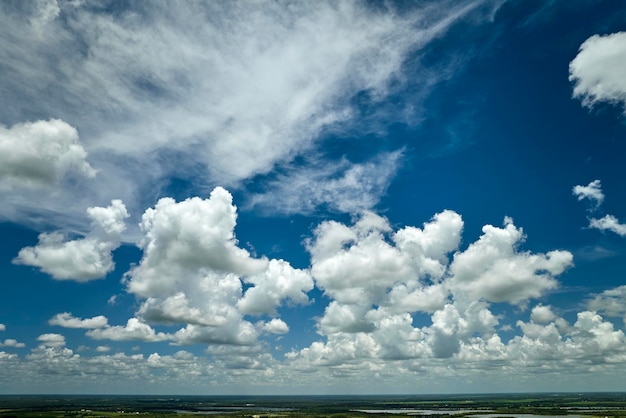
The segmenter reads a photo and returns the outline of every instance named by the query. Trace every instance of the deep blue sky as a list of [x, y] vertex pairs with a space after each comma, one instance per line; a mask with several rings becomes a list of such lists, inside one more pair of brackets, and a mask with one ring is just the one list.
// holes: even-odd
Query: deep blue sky
[[623, 158], [626, 152], [626, 8], [618, 1], [429, 1], [377, 3], [359, 2], [193, 2], [179, 3], [59, 2], [1, 2], [0, 8], [0, 393], [182, 393], [186, 394], [291, 393], [419, 393], [623, 390], [626, 361], [626, 237]]

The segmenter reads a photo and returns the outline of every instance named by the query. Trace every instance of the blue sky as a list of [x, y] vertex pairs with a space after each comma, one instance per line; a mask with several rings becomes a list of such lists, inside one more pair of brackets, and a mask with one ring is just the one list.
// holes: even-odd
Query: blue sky
[[242, 2], [41, 1], [0, 3], [0, 393], [143, 393], [216, 394], [421, 393], [625, 390], [626, 354], [626, 207], [623, 156], [626, 151], [626, 9], [619, 1], [586, 1]]

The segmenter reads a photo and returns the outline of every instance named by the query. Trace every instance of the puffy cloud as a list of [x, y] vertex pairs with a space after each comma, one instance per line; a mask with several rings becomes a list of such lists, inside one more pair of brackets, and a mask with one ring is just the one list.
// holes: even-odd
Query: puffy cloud
[[603, 231], [611, 231], [621, 236], [626, 236], [626, 225], [619, 222], [619, 221], [615, 216], [611, 215], [605, 215], [604, 217], [597, 219], [598, 218], [593, 218], [589, 220], [589, 227]]
[[125, 228], [125, 219], [129, 216], [123, 203], [119, 200], [113, 200], [109, 207], [94, 207], [88, 208], [87, 213], [92, 222], [92, 230], [85, 238], [73, 240], [67, 240], [63, 234], [58, 232], [40, 234], [38, 244], [34, 247], [26, 247], [20, 250], [17, 257], [12, 261], [16, 264], [23, 264], [38, 267], [44, 272], [59, 280], [73, 280], [81, 282], [102, 278], [115, 267], [111, 252], [120, 246], [121, 235]]
[[49, 186], [58, 182], [71, 172], [75, 172], [81, 175], [89, 177], [95, 176], [96, 172], [86, 161], [87, 153], [79, 142], [78, 135], [76, 129], [65, 122], [57, 119], [52, 119], [48, 121], [40, 121], [17, 124], [9, 128], [0, 125], [0, 188], [13, 185], [38, 186]]
[[307, 292], [313, 289], [313, 280], [307, 271], [292, 268], [290, 264], [283, 260], [271, 260], [268, 265], [267, 269], [262, 273], [245, 278], [245, 281], [255, 285], [246, 291], [242, 299], [238, 301], [237, 306], [242, 313], [256, 315], [263, 314], [274, 315], [277, 307], [285, 300], [295, 304], [305, 304], [309, 302]]
[[43, 346], [50, 347], [61, 347], [65, 346], [65, 338], [62, 334], [48, 333], [47, 334], [43, 334], [38, 337], [37, 341], [41, 342]]
[[[373, 369], [383, 360], [413, 361], [442, 358], [473, 362], [489, 359], [506, 359], [508, 347], [496, 332], [500, 320], [491, 310], [491, 303], [524, 304], [557, 286], [556, 277], [572, 264], [572, 255], [564, 250], [536, 254], [520, 251], [519, 247], [525, 238], [522, 229], [515, 227], [511, 219], [506, 218], [504, 227], [483, 226], [483, 235], [464, 250], [459, 250], [463, 221], [459, 215], [451, 211], [443, 211], [419, 228], [407, 226], [394, 232], [386, 219], [367, 211], [351, 226], [332, 221], [324, 222], [314, 231], [314, 237], [306, 243], [312, 259], [311, 272], [317, 284], [331, 300], [318, 322], [318, 330], [326, 339], [301, 350], [290, 352], [287, 357], [294, 367], [310, 370], [323, 365], [335, 369], [351, 364]], [[532, 322], [525, 326], [529, 334], [554, 320], [566, 329], [549, 307], [539, 305], [531, 313]], [[430, 313], [430, 324], [419, 324], [414, 315], [421, 313]]]
[[144, 255], [139, 265], [130, 271], [128, 286], [129, 291], [139, 296], [148, 297], [162, 296], [171, 293], [181, 279], [198, 272], [231, 273], [240, 275], [260, 273], [266, 268], [268, 261], [264, 259], [255, 259], [244, 249], [238, 247], [234, 232], [237, 217], [230, 193], [221, 187], [216, 187], [208, 199], [193, 198], [177, 203], [171, 198], [160, 199], [154, 208], [147, 209], [142, 218], [141, 229], [146, 234], [140, 245], [144, 251]]
[[582, 99], [583, 104], [590, 107], [601, 101], [626, 104], [626, 32], [619, 32], [603, 36], [595, 35], [587, 39], [581, 46], [578, 54], [571, 62], [569, 68], [569, 79], [575, 83], [573, 96]]
[[5, 324], [0, 323], [0, 331], [5, 331], [6, 329], [6, 328]]
[[86, 335], [96, 340], [102, 340], [106, 339], [116, 341], [137, 341], [152, 342], [169, 340], [173, 337], [169, 335], [161, 332], [157, 333], [153, 328], [136, 318], [130, 318], [125, 326], [108, 326], [101, 328], [92, 329], [87, 331]]
[[21, 343], [14, 339], [5, 339], [4, 342], [0, 342], [0, 347], [7, 347], [22, 348], [26, 347], [24, 343]]
[[[307, 294], [313, 287], [313, 280], [307, 271], [293, 268], [283, 260], [269, 260], [265, 258], [253, 258], [247, 250], [239, 247], [234, 231], [238, 214], [230, 193], [221, 187], [216, 187], [207, 199], [192, 198], [178, 203], [171, 199], [161, 199], [155, 206], [144, 213], [141, 226], [145, 236], [140, 245], [144, 252], [141, 262], [126, 274], [127, 290], [142, 300], [137, 314], [145, 321], [153, 323], [184, 324], [172, 337], [176, 344], [210, 343], [215, 344], [250, 345], [256, 342], [258, 331], [245, 315], [276, 315], [276, 309], [284, 303], [305, 304], [309, 301]], [[266, 330], [274, 333], [285, 331], [278, 317]], [[243, 282], [250, 285], [243, 293]]]
[[96, 350], [96, 352], [102, 353], [111, 351], [111, 347], [107, 346], [97, 346], [95, 350]]
[[419, 280], [428, 277], [439, 279], [445, 270], [447, 263], [446, 254], [456, 248], [460, 241], [460, 232], [463, 225], [460, 215], [450, 211], [444, 211], [434, 217], [430, 223], [425, 224], [423, 230], [411, 227], [404, 228], [393, 235], [394, 246], [386, 240], [385, 234], [390, 232], [391, 228], [387, 220], [371, 212], [367, 212], [350, 228], [336, 222], [324, 222], [315, 231], [315, 239], [309, 242], [308, 248], [312, 256], [312, 272], [317, 284], [328, 295], [339, 302], [351, 304], [381, 304], [387, 296], [387, 290], [396, 287], [396, 295], [401, 288], [419, 292], [422, 287]]
[[572, 190], [574, 195], [576, 195], [579, 201], [585, 199], [589, 199], [595, 202], [595, 208], [599, 207], [602, 203], [604, 199], [604, 194], [601, 188], [601, 180], [594, 180], [586, 186], [578, 185], [574, 186]]
[[261, 329], [266, 332], [274, 334], [285, 334], [289, 332], [289, 328], [287, 324], [282, 320], [277, 318], [273, 318], [273, 319], [266, 323], [262, 323]]
[[531, 321], [540, 324], [545, 324], [549, 323], [553, 321], [557, 318], [553, 312], [550, 306], [538, 305], [532, 309], [531, 314]]
[[450, 287], [457, 297], [467, 296], [472, 300], [483, 298], [491, 302], [506, 302], [516, 304], [522, 304], [530, 298], [537, 298], [547, 291], [557, 287], [556, 276], [572, 265], [573, 255], [566, 251], [551, 251], [545, 254], [532, 254], [528, 252], [519, 252], [515, 249], [524, 239], [522, 228], [516, 228], [511, 219], [507, 218], [502, 229], [489, 225], [483, 226], [483, 235], [464, 251], [456, 254], [450, 268]]
[[71, 313], [65, 312], [56, 315], [47, 322], [51, 325], [55, 325], [60, 326], [66, 328], [77, 328], [90, 329], [106, 327], [108, 324], [108, 319], [101, 315], [91, 318], [84, 319], [73, 317]]

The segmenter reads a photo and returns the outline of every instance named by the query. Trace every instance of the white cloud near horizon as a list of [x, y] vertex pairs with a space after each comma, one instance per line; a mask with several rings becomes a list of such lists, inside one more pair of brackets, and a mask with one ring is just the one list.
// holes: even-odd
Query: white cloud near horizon
[[573, 96], [582, 100], [583, 106], [592, 107], [601, 101], [626, 106], [626, 32], [618, 32], [613, 34], [591, 36], [582, 44], [576, 57], [570, 62], [569, 71], [569, 78], [574, 84]]
[[[86, 336], [99, 341], [161, 343], [176, 345], [208, 344], [205, 358], [181, 351], [173, 355], [108, 354], [104, 347], [85, 358], [75, 353], [61, 334], [43, 334], [38, 337], [40, 345], [24, 357], [0, 354], [0, 365], [16, 375], [37, 376], [42, 373], [75, 379], [76, 373], [87, 369], [108, 380], [172, 382], [182, 378], [211, 388], [245, 379], [248, 384], [279, 389], [296, 385], [324, 385], [332, 375], [334, 383], [374, 378], [401, 387], [405, 379], [414, 383], [415, 378], [455, 380], [452, 369], [463, 370], [463, 379], [476, 379], [488, 368], [490, 379], [504, 379], [513, 372], [526, 379], [536, 378], [536, 369], [550, 364], [550, 377], [560, 380], [593, 369], [604, 377], [621, 371], [626, 349], [625, 333], [603, 317], [624, 317], [626, 306], [623, 287], [609, 289], [595, 296], [571, 323], [552, 307], [535, 301], [556, 286], [555, 280], [571, 263], [571, 254], [564, 251], [533, 253], [521, 249], [525, 235], [508, 217], [501, 228], [487, 224], [478, 240], [462, 246], [463, 218], [453, 211], [441, 211], [420, 227], [406, 226], [394, 229], [386, 218], [368, 211], [349, 224], [332, 221], [322, 221], [306, 244], [312, 258], [311, 272], [295, 269], [283, 260], [255, 259], [238, 247], [234, 231], [237, 211], [227, 190], [216, 188], [209, 199], [190, 199], [182, 202], [164, 201], [144, 213], [144, 259], [127, 276], [127, 289], [140, 303], [137, 315], [118, 327], [110, 325], [104, 316], [83, 319], [66, 312], [55, 315], [49, 325], [86, 329]], [[286, 321], [274, 314], [283, 303], [306, 304], [314, 282], [330, 301], [321, 317], [315, 319], [320, 337], [305, 347], [289, 347], [283, 360], [269, 353], [267, 338], [281, 338], [293, 331]], [[504, 338], [505, 318], [495, 314], [495, 304], [508, 304], [520, 310], [514, 338]], [[176, 332], [163, 332], [149, 323], [156, 325], [183, 325]], [[206, 256], [208, 250], [222, 254], [220, 261]], [[243, 281], [251, 285], [244, 292]], [[170, 234], [174, 227], [180, 234]]]
[[100, 328], [94, 328], [87, 331], [86, 335], [91, 338], [97, 340], [128, 341], [133, 341], [154, 342], [172, 340], [171, 336], [162, 332], [157, 332], [151, 327], [137, 318], [130, 318], [125, 326], [112, 326], [108, 325]]
[[122, 234], [126, 227], [125, 220], [129, 215], [123, 202], [119, 200], [112, 200], [109, 207], [92, 207], [87, 209], [87, 213], [92, 222], [92, 229], [86, 237], [68, 241], [63, 233], [57, 232], [39, 234], [37, 246], [22, 248], [14, 259], [13, 263], [37, 267], [57, 280], [72, 280], [82, 282], [102, 278], [113, 269], [115, 265], [112, 258], [112, 251], [121, 246]]

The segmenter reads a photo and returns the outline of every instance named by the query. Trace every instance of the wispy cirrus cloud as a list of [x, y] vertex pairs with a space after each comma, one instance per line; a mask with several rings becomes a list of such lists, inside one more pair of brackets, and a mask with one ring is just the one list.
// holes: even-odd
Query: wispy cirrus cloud
[[[277, 163], [288, 164], [296, 157], [315, 148], [328, 129], [338, 132], [355, 128], [368, 132], [366, 120], [356, 118], [355, 96], [365, 91], [372, 102], [383, 103], [395, 84], [407, 79], [403, 74], [406, 58], [446, 33], [449, 28], [474, 12], [477, 22], [489, 20], [488, 1], [437, 2], [416, 4], [399, 13], [391, 4], [375, 8], [359, 2], [331, 2], [297, 3], [289, 7], [271, 2], [248, 4], [233, 2], [187, 2], [184, 7], [171, 7], [162, 1], [152, 4], [116, 4], [105, 10], [94, 2], [58, 2], [51, 0], [25, 4], [3, 3], [0, 7], [0, 36], [11, 41], [0, 44], [0, 85], [6, 105], [0, 111], [0, 121], [10, 125], [32, 122], [34, 126], [52, 118], [75, 128], [98, 176], [87, 183], [69, 184], [56, 193], [30, 194], [4, 190], [2, 217], [32, 224], [44, 210], [50, 222], [86, 230], [82, 209], [103, 201], [121, 198], [136, 216], [154, 201], [171, 176], [183, 177], [193, 175], [194, 191], [209, 191], [217, 184], [241, 187], [241, 181], [272, 171]], [[413, 90], [428, 91], [442, 75], [430, 70]], [[342, 170], [349, 176], [365, 167], [344, 162]], [[318, 185], [323, 176], [337, 174], [323, 166], [313, 177]], [[329, 203], [318, 196], [309, 205]], [[386, 111], [384, 116], [397, 115], [404, 113]], [[77, 202], [71, 208], [65, 204], [69, 199]], [[378, 193], [368, 192], [374, 201]]]

